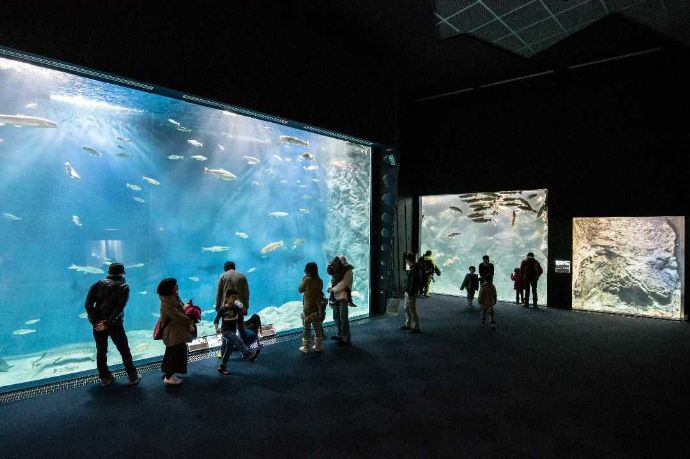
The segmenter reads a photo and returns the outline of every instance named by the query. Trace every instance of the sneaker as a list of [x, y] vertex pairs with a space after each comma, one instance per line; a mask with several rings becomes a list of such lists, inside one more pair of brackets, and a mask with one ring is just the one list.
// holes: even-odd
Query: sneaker
[[335, 335], [330, 337], [331, 340], [341, 341], [343, 339], [339, 336]]
[[216, 358], [221, 359], [222, 357], [222, 353], [220, 350], [216, 352]]
[[258, 354], [258, 352], [256, 351], [247, 351], [243, 356], [251, 362], [252, 362], [255, 360]]
[[408, 334], [420, 334], [421, 332], [419, 328], [412, 328], [407, 331]]
[[141, 380], [141, 376], [137, 373], [138, 374], [131, 375], [128, 377], [129, 379], [128, 385], [130, 386], [134, 386], [138, 384]]
[[409, 330], [412, 328], [406, 325], [404, 325], [399, 328], [402, 330]]
[[178, 385], [182, 383], [183, 381], [175, 376], [176, 375], [173, 375], [169, 378], [165, 377], [164, 380], [164, 384], [167, 385]]
[[306, 354], [309, 353], [309, 349], [308, 345], [306, 346], [304, 345], [300, 347], [297, 349], [301, 352]]
[[100, 384], [101, 384], [102, 387], [108, 387], [110, 386], [114, 383], [115, 379], [112, 375], [112, 374], [105, 377], [100, 378], [101, 380]]
[[230, 375], [230, 372], [222, 365], [218, 367], [218, 372], [222, 375], [226, 375], [224, 376]]

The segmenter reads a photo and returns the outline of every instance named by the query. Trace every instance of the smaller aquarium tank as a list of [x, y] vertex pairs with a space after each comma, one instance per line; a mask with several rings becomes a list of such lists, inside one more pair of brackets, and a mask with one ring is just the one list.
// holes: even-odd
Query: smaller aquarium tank
[[484, 255], [488, 255], [495, 268], [493, 283], [496, 287], [499, 301], [514, 302], [516, 298], [511, 275], [528, 253], [532, 251], [544, 270], [538, 282], [538, 304], [547, 305], [548, 230], [548, 202], [546, 189], [482, 192], [421, 197], [421, 230], [420, 239], [421, 255], [430, 249], [435, 262], [441, 272], [441, 276], [435, 276], [429, 290], [433, 293], [466, 296], [466, 291], [459, 290], [464, 278], [469, 271], [469, 266], [474, 266], [478, 269]]
[[574, 309], [681, 320], [683, 316], [685, 218], [680, 216], [670, 217], [597, 217], [573, 219], [573, 251], [572, 300]]
[[[155, 287], [164, 277], [176, 277], [184, 301], [191, 299], [204, 310], [199, 335], [213, 334], [214, 305], [217, 281], [225, 261], [233, 260], [250, 284], [250, 314], [258, 312], [264, 324], [273, 324], [279, 332], [301, 327], [301, 296], [297, 291], [306, 262], [315, 261], [327, 286], [326, 264], [336, 255], [345, 255], [354, 267], [353, 317], [369, 314], [371, 150], [367, 144], [320, 130], [185, 95], [170, 97], [157, 94], [153, 87], [139, 83], [115, 84], [112, 78], [68, 65], [0, 51], [0, 210], [0, 390], [95, 370], [95, 346], [83, 304], [90, 285], [106, 275], [109, 263], [124, 263], [131, 294], [125, 313], [125, 326], [135, 361], [160, 356], [164, 346], [151, 338], [160, 307]], [[121, 362], [113, 344], [109, 345], [109, 365]]]

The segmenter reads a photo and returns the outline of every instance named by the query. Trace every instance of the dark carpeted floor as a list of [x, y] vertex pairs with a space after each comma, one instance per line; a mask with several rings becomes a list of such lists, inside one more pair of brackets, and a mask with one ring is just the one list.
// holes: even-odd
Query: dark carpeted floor
[[322, 355], [298, 353], [299, 341], [290, 341], [266, 347], [257, 362], [231, 361], [232, 376], [219, 376], [215, 358], [193, 363], [182, 387], [166, 388], [156, 374], [146, 374], [138, 387], [128, 388], [121, 379], [111, 388], [96, 386], [56, 393], [0, 406], [0, 457], [331, 457], [555, 457], [662, 456], [683, 450], [690, 416], [688, 385], [689, 325], [684, 323], [553, 310], [528, 310], [505, 303], [497, 307], [497, 332], [479, 326], [479, 312], [465, 309], [463, 299], [439, 296], [417, 300], [423, 334], [408, 335], [398, 329], [403, 317], [378, 317], [352, 328], [354, 347], [341, 349], [329, 340]]

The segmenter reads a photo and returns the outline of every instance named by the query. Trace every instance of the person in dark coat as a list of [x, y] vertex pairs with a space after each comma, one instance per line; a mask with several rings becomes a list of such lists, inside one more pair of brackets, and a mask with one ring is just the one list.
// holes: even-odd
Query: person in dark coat
[[407, 287], [405, 291], [405, 323], [400, 328], [410, 333], [420, 333], [419, 322], [416, 310], [416, 300], [422, 281], [422, 273], [418, 263], [415, 262], [415, 256], [411, 252], [404, 255], [405, 267], [407, 271]]
[[488, 254], [482, 257], [482, 262], [479, 266], [479, 276], [480, 284], [486, 283], [486, 277], [490, 275], [493, 280], [494, 274], [494, 267], [493, 263], [490, 263]]
[[85, 303], [85, 307], [90, 322], [93, 326], [93, 335], [96, 343], [97, 353], [97, 367], [102, 386], [106, 387], [111, 385], [115, 379], [108, 367], [107, 360], [108, 336], [113, 341], [119, 352], [128, 375], [130, 386], [138, 384], [141, 378], [134, 365], [123, 323], [124, 317], [124, 309], [128, 301], [130, 290], [124, 278], [125, 270], [124, 265], [117, 263], [112, 263], [109, 267], [107, 277], [93, 284], [89, 290]]
[[467, 303], [468, 307], [472, 307], [475, 293], [479, 288], [479, 279], [477, 274], [475, 274], [476, 268], [473, 266], [469, 266], [469, 273], [465, 277], [461, 285], [460, 290], [466, 289], [467, 293]]
[[535, 258], [533, 252], [529, 252], [526, 258], [521, 262], [520, 271], [523, 280], [524, 296], [524, 307], [529, 307], [530, 291], [530, 287], [532, 290], [533, 305], [536, 309], [538, 300], [537, 295], [537, 286], [539, 278], [543, 274], [543, 270], [539, 262]]

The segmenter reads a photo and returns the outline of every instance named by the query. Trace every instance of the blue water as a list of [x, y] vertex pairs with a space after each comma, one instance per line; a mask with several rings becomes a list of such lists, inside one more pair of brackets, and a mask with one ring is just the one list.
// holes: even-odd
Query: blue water
[[[304, 131], [243, 116], [232, 116], [222, 111], [0, 58], [0, 114], [41, 117], [57, 123], [57, 128], [0, 126], [0, 211], [21, 218], [0, 217], [0, 357], [40, 352], [55, 346], [92, 340], [88, 322], [78, 316], [84, 312], [84, 298], [90, 286], [105, 274], [85, 274], [68, 268], [73, 264], [107, 271], [106, 261], [125, 263], [132, 296], [126, 309], [126, 329], [151, 330], [159, 307], [156, 286], [163, 277], [177, 277], [183, 299], [191, 298], [205, 310], [213, 308], [216, 283], [224, 262], [232, 259], [251, 283], [250, 312], [302, 299], [296, 291], [306, 262], [317, 261], [325, 279], [326, 260], [342, 250], [356, 267], [356, 286], [364, 296], [356, 313], [368, 312], [368, 254], [370, 149]], [[204, 172], [204, 167], [228, 170], [238, 179], [224, 182]], [[280, 136], [293, 136], [309, 142], [309, 147], [280, 140]], [[261, 251], [268, 243], [283, 241], [283, 247], [264, 255]], [[202, 247], [229, 246], [227, 252], [202, 251]], [[81, 179], [70, 178], [64, 163], [69, 162]], [[275, 324], [278, 330], [295, 327], [293, 323]], [[143, 175], [161, 182], [158, 186], [145, 182]], [[102, 156], [91, 156], [83, 147], [91, 147]], [[244, 156], [256, 157], [260, 162], [252, 166]], [[204, 155], [207, 161], [191, 160], [191, 155]], [[140, 192], [126, 187], [126, 183], [141, 187]], [[168, 159], [169, 154], [184, 156], [181, 160]], [[287, 212], [287, 216], [270, 216], [271, 212]], [[171, 120], [191, 131], [183, 133]], [[204, 147], [193, 146], [187, 140], [199, 141]], [[16, 334], [21, 328], [36, 332]], [[308, 151], [314, 159], [299, 156]], [[72, 221], [78, 215], [80, 227]]]

